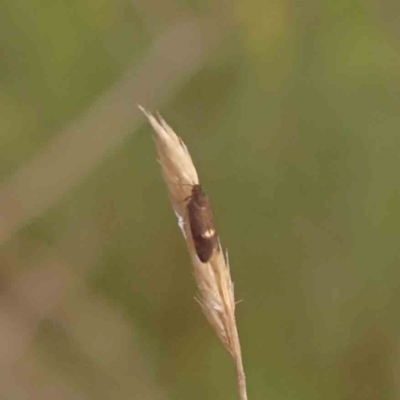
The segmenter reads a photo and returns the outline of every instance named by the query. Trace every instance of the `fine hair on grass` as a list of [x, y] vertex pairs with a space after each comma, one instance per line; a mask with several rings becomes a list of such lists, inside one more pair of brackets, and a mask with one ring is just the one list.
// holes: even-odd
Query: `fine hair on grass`
[[161, 165], [163, 177], [166, 183], [171, 203], [186, 242], [194, 269], [195, 277], [199, 292], [198, 301], [202, 308], [205, 315], [226, 349], [231, 354], [236, 368], [240, 400], [247, 400], [246, 382], [239, 338], [235, 315], [235, 304], [233, 283], [231, 278], [228, 257], [224, 255], [221, 245], [212, 224], [212, 214], [208, 199], [202, 191], [197, 172], [189, 152], [183, 141], [174, 132], [160, 116], [155, 117], [143, 108], [139, 106], [156, 133], [155, 140], [159, 161]]

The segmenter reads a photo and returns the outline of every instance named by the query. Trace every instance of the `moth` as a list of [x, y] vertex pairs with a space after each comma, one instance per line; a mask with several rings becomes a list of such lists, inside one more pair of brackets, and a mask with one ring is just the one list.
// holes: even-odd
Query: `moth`
[[213, 254], [214, 250], [219, 248], [219, 243], [214, 221], [210, 200], [203, 190], [200, 184], [195, 184], [192, 188], [192, 192], [187, 207], [188, 217], [192, 236], [196, 252], [197, 255], [201, 262], [205, 263], [209, 261]]

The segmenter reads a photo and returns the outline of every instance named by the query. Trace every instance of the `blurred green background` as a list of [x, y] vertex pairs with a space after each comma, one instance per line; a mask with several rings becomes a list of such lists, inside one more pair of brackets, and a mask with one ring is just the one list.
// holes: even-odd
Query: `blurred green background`
[[156, 158], [151, 129], [135, 105], [158, 111], [187, 143], [212, 202], [223, 246], [228, 248], [238, 304], [237, 313], [250, 399], [349, 399], [400, 399], [399, 285], [400, 117], [400, 3], [389, 1], [222, 1], [120, 0], [20, 1], [0, 0], [0, 294], [0, 399], [238, 399], [233, 364], [193, 299], [196, 289], [187, 251], [169, 203]]

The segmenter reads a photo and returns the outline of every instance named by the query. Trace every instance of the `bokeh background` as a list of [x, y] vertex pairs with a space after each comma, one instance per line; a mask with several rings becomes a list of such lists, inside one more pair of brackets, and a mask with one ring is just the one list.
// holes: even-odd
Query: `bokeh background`
[[0, 399], [152, 399], [238, 399], [233, 364], [193, 299], [196, 291], [188, 255], [169, 202], [156, 158], [151, 129], [137, 109], [137, 104], [159, 111], [190, 148], [212, 202], [222, 242], [228, 248], [237, 297], [242, 300], [237, 311], [250, 399], [344, 399], [400, 399], [399, 169], [400, 165], [400, 4], [385, 0], [288, 1], [78, 0], [32, 1], [1, 0], [0, 7]]

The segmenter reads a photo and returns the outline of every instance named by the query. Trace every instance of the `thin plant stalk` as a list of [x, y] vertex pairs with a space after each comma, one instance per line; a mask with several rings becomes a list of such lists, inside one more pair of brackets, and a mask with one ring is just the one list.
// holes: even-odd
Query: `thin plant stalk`
[[246, 381], [238, 332], [235, 315], [235, 304], [233, 285], [228, 260], [223, 251], [219, 239], [217, 246], [210, 259], [205, 262], [199, 261], [191, 232], [187, 209], [188, 200], [192, 194], [192, 188], [200, 183], [198, 175], [188, 150], [181, 138], [177, 136], [174, 132], [160, 116], [156, 117], [139, 106], [140, 110], [145, 114], [156, 134], [155, 140], [158, 156], [162, 169], [162, 173], [167, 186], [170, 199], [188, 248], [194, 270], [196, 282], [199, 290], [198, 302], [201, 306], [206, 317], [225, 347], [231, 355], [234, 361], [237, 373], [238, 387], [241, 400], [247, 400]]

